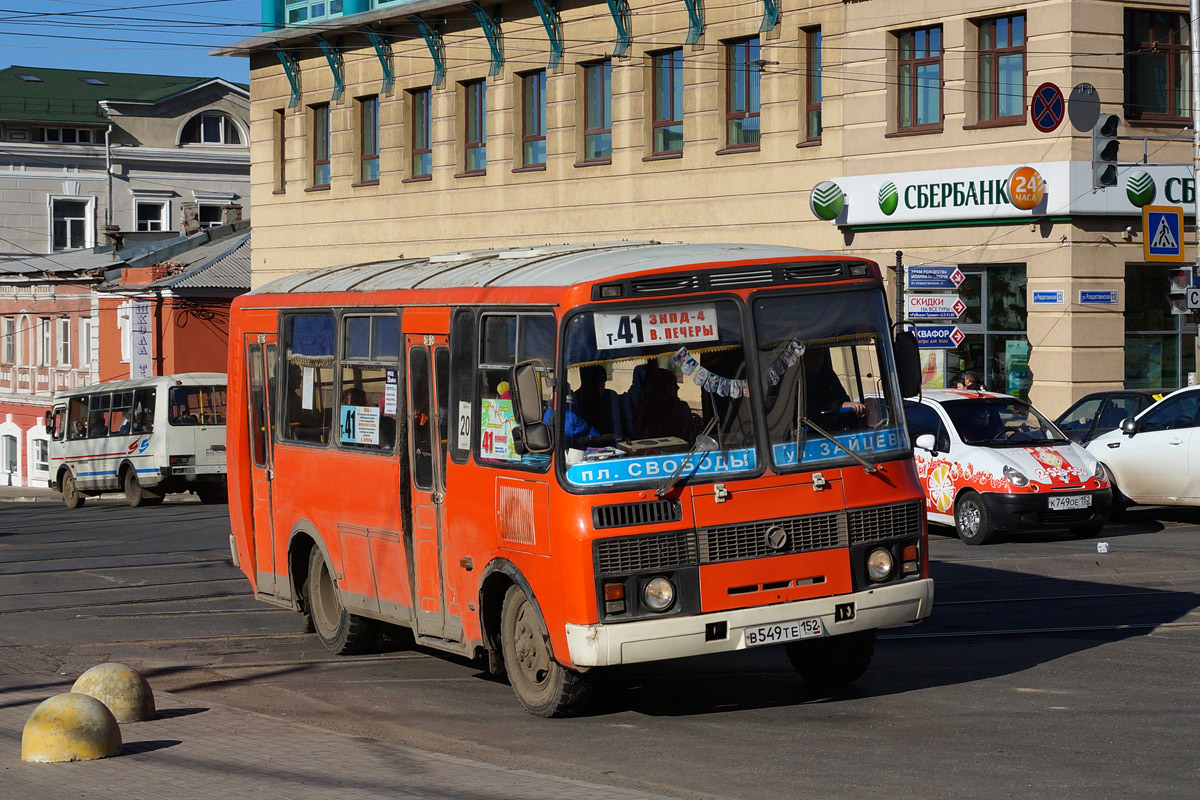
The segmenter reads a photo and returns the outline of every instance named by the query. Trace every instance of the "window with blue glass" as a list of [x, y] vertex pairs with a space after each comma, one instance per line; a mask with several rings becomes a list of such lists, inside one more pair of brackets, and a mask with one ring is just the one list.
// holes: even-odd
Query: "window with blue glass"
[[1024, 93], [1025, 69], [1025, 15], [1020, 14], [984, 20], [979, 27], [978, 77], [979, 81], [979, 118], [981, 122], [1008, 121], [1024, 121], [1025, 98]]
[[760, 40], [756, 37], [750, 39], [732, 43], [726, 45], [727, 86], [726, 91], [726, 114], [727, 132], [726, 145], [730, 148], [757, 148], [760, 143], [760, 83], [761, 67]]
[[409, 96], [412, 114], [411, 137], [411, 171], [410, 178], [427, 178], [431, 176], [432, 170], [431, 125], [431, 89], [426, 87], [410, 91]]
[[898, 90], [898, 128], [905, 131], [940, 130], [942, 123], [942, 32], [941, 25], [902, 32], [898, 36], [897, 62]]
[[486, 81], [481, 80], [463, 83], [465, 119], [464, 141], [465, 173], [483, 173], [486, 169]]
[[312, 184], [314, 188], [328, 187], [330, 183], [330, 109], [328, 103], [311, 106], [312, 118], [312, 157], [313, 169]]
[[342, 15], [343, 9], [343, 0], [285, 0], [285, 12], [287, 24], [299, 24], [314, 20], [318, 20]]
[[612, 154], [612, 92], [611, 85], [612, 65], [610, 59], [584, 66], [585, 123], [584, 138], [584, 161], [610, 161]]
[[522, 165], [527, 167], [545, 165], [546, 161], [546, 70], [539, 70], [522, 76]]
[[359, 99], [360, 143], [360, 158], [359, 181], [365, 183], [378, 182], [380, 173], [379, 160], [379, 96], [370, 96]]
[[683, 149], [683, 49], [675, 49], [653, 56], [653, 153], [657, 155], [681, 153]]

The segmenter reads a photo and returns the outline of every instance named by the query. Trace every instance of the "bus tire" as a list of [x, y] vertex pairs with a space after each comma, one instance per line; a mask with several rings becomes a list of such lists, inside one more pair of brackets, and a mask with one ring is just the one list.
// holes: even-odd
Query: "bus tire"
[[508, 587], [502, 606], [500, 635], [503, 660], [509, 682], [522, 706], [530, 713], [543, 717], [562, 717], [577, 714], [583, 707], [590, 692], [591, 682], [586, 676], [561, 665], [553, 657], [545, 624], [538, 610], [518, 585]]
[[876, 629], [794, 642], [785, 645], [786, 652], [793, 666], [804, 679], [813, 684], [831, 686], [849, 684], [861, 677], [869, 666], [873, 656], [876, 640]]
[[68, 470], [63, 473], [59, 481], [60, 486], [63, 499], [66, 506], [71, 509], [77, 509], [84, 505], [85, 499], [83, 495], [78, 489], [74, 475]]
[[307, 585], [307, 597], [310, 617], [315, 631], [323, 645], [334, 655], [349, 655], [363, 653], [375, 640], [375, 623], [371, 620], [348, 612], [340, 601], [338, 591], [321, 550], [313, 546], [309, 560], [309, 577]]
[[212, 485], [208, 486], [201, 486], [196, 489], [196, 493], [199, 499], [202, 504], [219, 504], [228, 502], [226, 489], [223, 486]]
[[162, 503], [163, 497], [161, 493], [154, 492], [141, 485], [137, 477], [136, 470], [131, 467], [126, 470], [123, 481], [125, 498], [129, 506], [134, 507], [157, 505]]

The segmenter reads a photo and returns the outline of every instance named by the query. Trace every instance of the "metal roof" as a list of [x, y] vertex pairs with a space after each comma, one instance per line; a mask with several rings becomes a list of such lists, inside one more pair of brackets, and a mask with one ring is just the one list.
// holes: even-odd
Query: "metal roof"
[[608, 242], [604, 243], [541, 246], [459, 252], [416, 259], [401, 259], [347, 265], [289, 275], [258, 288], [252, 294], [296, 293], [501, 287], [561, 287], [607, 280], [638, 272], [703, 265], [719, 262], [818, 257], [843, 260], [846, 256], [808, 249], [754, 244], [662, 244], [654, 242]]
[[216, 241], [187, 254], [191, 269], [154, 282], [148, 288], [177, 290], [222, 289], [246, 291], [250, 288], [250, 234], [246, 233], [240, 236]]
[[184, 385], [222, 385], [226, 383], [228, 378], [227, 373], [203, 372], [193, 372], [159, 376], [149, 376], [145, 378], [117, 380], [56, 392], [54, 396], [55, 401], [68, 397], [99, 391], [119, 391], [146, 386], [148, 382], [156, 380], [166, 380], [177, 381]]

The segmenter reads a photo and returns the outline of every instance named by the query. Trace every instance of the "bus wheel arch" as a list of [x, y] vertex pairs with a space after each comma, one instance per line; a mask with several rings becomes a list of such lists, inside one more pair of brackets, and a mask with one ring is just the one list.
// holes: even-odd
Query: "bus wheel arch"
[[85, 499], [83, 493], [79, 490], [74, 473], [70, 468], [64, 465], [59, 471], [55, 482], [59, 488], [66, 506], [72, 509], [76, 509], [84, 505]]
[[136, 467], [127, 460], [122, 462], [118, 470], [118, 484], [123, 489], [128, 505], [135, 507], [162, 504], [164, 493], [159, 489], [153, 489], [143, 486], [138, 479]]
[[[325, 647], [335, 655], [349, 655], [363, 653], [376, 642], [377, 624], [374, 620], [349, 612], [342, 601], [333, 566], [333, 562], [323, 544], [317, 540], [308, 550], [308, 560], [304, 570], [307, 574], [303, 596], [308, 612], [309, 623]], [[294, 563], [295, 555], [289, 554], [290, 563]]]
[[536, 597], [525, 577], [513, 563], [505, 559], [495, 559], [485, 568], [479, 590], [479, 608], [482, 637], [487, 650], [488, 670], [496, 677], [503, 678], [505, 674], [503, 659], [501, 655], [501, 639], [500, 634], [503, 603], [509, 587], [515, 585], [523, 590], [540, 613]]
[[293, 607], [302, 614], [304, 618], [302, 632], [313, 633], [311, 614], [308, 606], [307, 587], [310, 559], [313, 548], [319, 548], [328, 560], [329, 556], [319, 535], [307, 525], [302, 525], [294, 529], [289, 537], [288, 552], [288, 575], [291, 586], [291, 595]]

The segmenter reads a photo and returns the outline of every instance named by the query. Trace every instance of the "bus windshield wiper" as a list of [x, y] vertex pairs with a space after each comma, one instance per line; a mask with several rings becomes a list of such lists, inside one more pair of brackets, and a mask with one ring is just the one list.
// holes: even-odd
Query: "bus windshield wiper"
[[[831, 442], [861, 465], [868, 474], [872, 474], [878, 471], [878, 467], [850, 449], [831, 434], [819, 426], [810, 418], [806, 416], [800, 416], [797, 422], [807, 426]], [[797, 462], [800, 463], [800, 433], [798, 424], [797, 443]]]
[[709, 452], [720, 449], [720, 445], [709, 434], [718, 419], [714, 414], [705, 427], [696, 437], [691, 447], [684, 455], [674, 473], [665, 481], [656, 488], [655, 493], [656, 498], [662, 498], [676, 486], [681, 480], [681, 474], [685, 466], [697, 451]]

